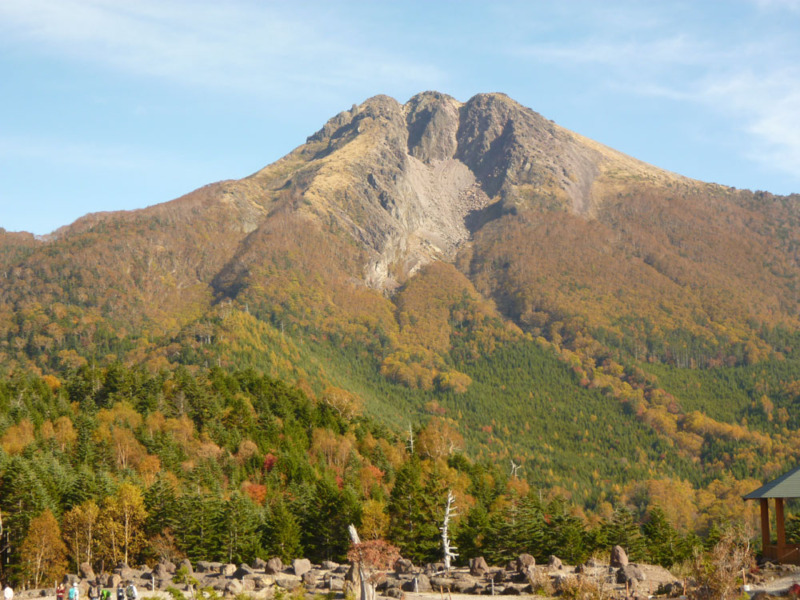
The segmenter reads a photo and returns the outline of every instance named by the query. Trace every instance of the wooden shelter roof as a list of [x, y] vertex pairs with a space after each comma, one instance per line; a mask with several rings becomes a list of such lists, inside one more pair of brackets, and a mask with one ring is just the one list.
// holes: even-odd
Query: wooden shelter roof
[[744, 496], [744, 500], [755, 499], [778, 498], [800, 498], [800, 465], [786, 473]]

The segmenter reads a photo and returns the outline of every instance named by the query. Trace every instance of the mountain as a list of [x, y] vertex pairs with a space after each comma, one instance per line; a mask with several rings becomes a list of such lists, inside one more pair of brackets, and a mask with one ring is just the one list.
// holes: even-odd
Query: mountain
[[633, 482], [672, 479], [699, 488], [717, 480], [733, 498], [740, 482], [770, 474], [797, 460], [800, 390], [797, 348], [800, 215], [797, 196], [782, 197], [695, 181], [648, 165], [567, 130], [501, 94], [479, 94], [463, 104], [441, 93], [425, 92], [403, 104], [380, 95], [335, 116], [289, 155], [244, 179], [211, 184], [174, 201], [140, 210], [89, 215], [41, 240], [0, 231], [0, 356], [7, 372], [30, 370], [62, 376], [85, 365], [121, 362], [168, 370], [178, 365], [254, 367], [290, 381], [321, 401], [366, 411], [400, 429], [436, 416], [461, 431], [471, 452], [496, 461], [524, 461], [531, 481], [554, 486], [594, 507]]

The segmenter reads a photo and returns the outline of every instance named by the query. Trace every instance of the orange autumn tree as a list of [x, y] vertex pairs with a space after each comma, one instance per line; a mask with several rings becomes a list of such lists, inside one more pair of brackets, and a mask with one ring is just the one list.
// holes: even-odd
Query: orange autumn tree
[[26, 536], [22, 543], [20, 554], [22, 570], [26, 579], [32, 583], [34, 588], [38, 588], [41, 584], [55, 580], [61, 577], [67, 568], [67, 549], [61, 538], [61, 531], [56, 519], [50, 510], [47, 510], [32, 520]]

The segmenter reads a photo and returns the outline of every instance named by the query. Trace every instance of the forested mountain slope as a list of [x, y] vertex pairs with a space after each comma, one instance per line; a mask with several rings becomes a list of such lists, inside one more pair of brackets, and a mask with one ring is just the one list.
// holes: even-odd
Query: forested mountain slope
[[[507, 468], [513, 459], [530, 485], [556, 491], [600, 515], [622, 502], [645, 511], [652, 504], [669, 504], [670, 517], [689, 528], [709, 529], [711, 517], [742, 512], [737, 496], [758, 481], [794, 464], [798, 456], [796, 406], [800, 392], [798, 344], [798, 200], [694, 181], [650, 166], [568, 131], [501, 94], [481, 94], [464, 103], [427, 91], [404, 104], [380, 95], [339, 114], [287, 156], [245, 179], [211, 184], [174, 201], [136, 211], [89, 215], [43, 239], [0, 231], [0, 356], [5, 377], [46, 376], [60, 386], [85, 369], [107, 370], [118, 363], [153, 374], [251, 368], [296, 385], [314, 406], [332, 406], [343, 415], [367, 414], [396, 431], [446, 425], [459, 439], [442, 450], [449, 456], [463, 451]], [[2, 426], [6, 432], [29, 416], [7, 409]], [[45, 411], [33, 429], [58, 416]], [[254, 442], [263, 455], [269, 444]]]

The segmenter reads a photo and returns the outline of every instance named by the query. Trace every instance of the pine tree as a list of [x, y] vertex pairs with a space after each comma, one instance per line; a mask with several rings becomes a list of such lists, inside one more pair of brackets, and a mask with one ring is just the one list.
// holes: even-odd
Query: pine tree
[[625, 507], [618, 507], [615, 511], [610, 522], [605, 523], [604, 531], [604, 535], [607, 548], [611, 548], [616, 545], [620, 545], [626, 552], [630, 560], [635, 561], [640, 561], [646, 559], [645, 548], [645, 543], [638, 525], [635, 521], [632, 512]]
[[286, 562], [303, 555], [303, 551], [301, 543], [301, 529], [297, 517], [290, 511], [286, 502], [280, 496], [270, 504], [266, 511], [264, 524], [262, 528], [262, 534], [263, 546], [269, 555], [276, 555]]
[[422, 471], [419, 459], [415, 454], [397, 471], [395, 483], [391, 493], [388, 509], [390, 516], [389, 535], [391, 542], [399, 547], [403, 556], [417, 563], [433, 562], [438, 557], [439, 543], [439, 531], [431, 499], [426, 496], [422, 481]]

